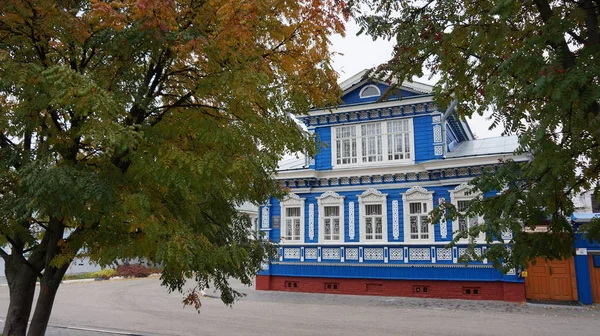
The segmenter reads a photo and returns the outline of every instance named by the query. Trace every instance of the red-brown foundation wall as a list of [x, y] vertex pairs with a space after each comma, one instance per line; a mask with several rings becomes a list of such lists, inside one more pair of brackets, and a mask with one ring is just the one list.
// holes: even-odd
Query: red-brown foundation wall
[[399, 280], [355, 279], [319, 278], [313, 278], [257, 275], [256, 280], [256, 290], [263, 290], [290, 291], [301, 292], [341, 294], [395, 296], [436, 298], [457, 299], [496, 300], [514, 302], [525, 302], [525, 288], [524, 283], [467, 281]]

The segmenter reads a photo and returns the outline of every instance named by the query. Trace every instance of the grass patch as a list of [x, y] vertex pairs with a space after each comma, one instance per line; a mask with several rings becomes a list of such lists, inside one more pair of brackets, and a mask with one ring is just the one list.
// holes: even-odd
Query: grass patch
[[113, 269], [105, 269], [100, 271], [76, 274], [66, 275], [63, 278], [63, 280], [67, 280], [88, 279], [95, 279], [97, 278], [108, 279], [116, 275], [118, 273]]

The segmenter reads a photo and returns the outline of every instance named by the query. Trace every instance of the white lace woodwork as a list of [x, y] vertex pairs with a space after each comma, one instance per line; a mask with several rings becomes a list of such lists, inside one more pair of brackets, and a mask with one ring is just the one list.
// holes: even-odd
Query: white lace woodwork
[[[460, 256], [461, 257], [467, 253], [468, 248], [458, 248], [458, 257], [460, 260]], [[482, 254], [482, 249], [480, 248], [474, 248], [475, 255], [479, 258]], [[468, 257], [470, 258], [472, 257], [469, 253]]]
[[300, 248], [285, 248], [284, 251], [284, 259], [300, 259]]
[[392, 204], [392, 226], [393, 236], [394, 240], [398, 240], [400, 235], [399, 230], [399, 210], [398, 201], [393, 199]]
[[355, 211], [354, 202], [349, 202], [349, 208], [348, 215], [349, 213], [349, 218], [348, 222], [349, 222], [348, 228], [349, 232], [349, 236], [350, 240], [354, 240], [355, 238]]
[[360, 240], [366, 242], [387, 241], [387, 201], [386, 203], [387, 194], [383, 194], [376, 189], [370, 188], [358, 196], [359, 200], [360, 228]]
[[[336, 243], [343, 242], [345, 233], [344, 226], [344, 197], [332, 191], [327, 191], [317, 198], [319, 209], [319, 242], [324, 243]], [[348, 216], [352, 218], [352, 214]]]
[[436, 249], [437, 255], [437, 260], [444, 261], [451, 261], [452, 259], [452, 249], [450, 248], [438, 248]]
[[[441, 238], [447, 238], [447, 220], [445, 214], [444, 212], [440, 220], [440, 232]], [[440, 206], [444, 204], [445, 202], [445, 198], [442, 197], [438, 199], [438, 203]]]
[[441, 143], [442, 141], [442, 134], [441, 125], [434, 125], [433, 128], [433, 133], [434, 143]]
[[262, 208], [262, 217], [261, 228], [264, 229], [268, 229], [269, 227], [269, 207], [270, 206], [266, 205]]
[[340, 249], [338, 248], [322, 248], [322, 259], [327, 260], [340, 260]]
[[[482, 197], [480, 192], [473, 192], [473, 186], [466, 183], [462, 183], [454, 189], [450, 191], [451, 199], [452, 204], [457, 208], [458, 212], [463, 214], [457, 217], [452, 222], [452, 232], [456, 233], [459, 231], [467, 231], [472, 227], [484, 222], [482, 216], [466, 217], [464, 213], [467, 207], [469, 202], [476, 198]], [[474, 240], [476, 242], [482, 242], [485, 238], [485, 233], [481, 232]], [[471, 238], [462, 238], [459, 242], [468, 242]]]
[[305, 251], [305, 259], [317, 259], [317, 248], [306, 248]]
[[310, 203], [312, 204], [309, 204], [309, 228], [309, 239], [312, 240], [314, 239], [314, 204]]
[[304, 243], [304, 228], [305, 224], [304, 219], [304, 209], [305, 199], [299, 197], [298, 195], [292, 193], [284, 197], [284, 198], [281, 202], [281, 244], [292, 243]]
[[430, 248], [409, 248], [409, 258], [410, 260], [423, 261], [430, 261], [431, 259], [431, 252]]
[[346, 248], [346, 260], [358, 260], [359, 258], [358, 248]]
[[402, 194], [404, 214], [404, 241], [408, 242], [412, 241], [419, 242], [434, 242], [434, 228], [432, 224], [428, 222], [428, 213], [433, 209], [433, 192], [429, 191], [422, 187], [418, 186], [414, 186]]
[[384, 259], [383, 255], [384, 257], [383, 249], [381, 248], [364, 248], [364, 260], [379, 261], [383, 261]]
[[402, 261], [404, 258], [403, 249], [401, 248], [390, 248], [389, 251], [389, 259], [395, 261]]

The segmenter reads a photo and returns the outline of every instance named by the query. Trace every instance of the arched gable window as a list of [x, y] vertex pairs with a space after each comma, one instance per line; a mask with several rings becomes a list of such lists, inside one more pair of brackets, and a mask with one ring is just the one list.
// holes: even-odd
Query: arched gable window
[[378, 87], [374, 85], [368, 85], [364, 87], [363, 87], [360, 92], [360, 98], [363, 98], [376, 97], [381, 95], [381, 93]]

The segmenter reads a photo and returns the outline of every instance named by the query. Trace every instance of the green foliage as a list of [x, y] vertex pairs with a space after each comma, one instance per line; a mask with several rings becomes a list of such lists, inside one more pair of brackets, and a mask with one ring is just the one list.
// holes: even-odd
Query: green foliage
[[[394, 76], [401, 82], [427, 73], [441, 77], [435, 87], [436, 98], [442, 106], [457, 98], [459, 115], [466, 116], [492, 110], [492, 127], [504, 126], [507, 133], [519, 134], [521, 146], [517, 153], [531, 153], [531, 160], [526, 163], [504, 162], [494, 174], [486, 174], [472, 183], [489, 197], [485, 200], [473, 203], [474, 211], [484, 215], [489, 227], [485, 228], [489, 238], [509, 229], [515, 233], [511, 253], [499, 246], [490, 247], [487, 257], [510, 266], [521, 265], [528, 259], [538, 256], [554, 258], [564, 257], [573, 254], [573, 229], [569, 221], [573, 210], [572, 196], [584, 190], [597, 189], [600, 172], [600, 103], [599, 5], [594, 1], [554, 1], [542, 0], [528, 1], [492, 0], [470, 1], [418, 1], [359, 0], [351, 2], [349, 7], [366, 33], [376, 38], [394, 39], [396, 43], [392, 60], [376, 69], [374, 76]], [[547, 233], [521, 234], [521, 223], [529, 229], [541, 224], [550, 225]], [[589, 239], [600, 239], [597, 221], [582, 227]]]
[[4, 1], [0, 11], [0, 235], [0, 244], [10, 243], [12, 252], [1, 257], [34, 270], [44, 283], [58, 283], [72, 259], [81, 251], [105, 267], [120, 259], [139, 258], [164, 266], [161, 280], [169, 290], [180, 290], [190, 277], [203, 286], [211, 282], [223, 293], [223, 301], [231, 304], [239, 294], [229, 287], [228, 278], [237, 278], [247, 285], [273, 250], [268, 242], [249, 238], [250, 219], [234, 209], [244, 201], [261, 204], [270, 196], [284, 193], [272, 179], [281, 156], [291, 152], [315, 153], [314, 140], [289, 117], [289, 113], [306, 113], [310, 107], [332, 105], [338, 100], [337, 77], [330, 65], [327, 34], [343, 32], [340, 1], [290, 1], [246, 2], [231, 0], [188, 1], [136, 0], [109, 1]]
[[102, 270], [94, 272], [83, 273], [77, 274], [65, 275], [62, 280], [90, 279], [109, 279], [112, 277], [117, 275], [117, 271], [113, 269], [102, 269]]

